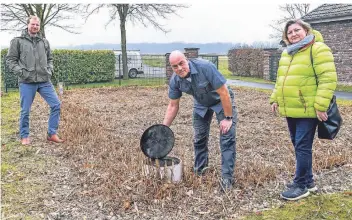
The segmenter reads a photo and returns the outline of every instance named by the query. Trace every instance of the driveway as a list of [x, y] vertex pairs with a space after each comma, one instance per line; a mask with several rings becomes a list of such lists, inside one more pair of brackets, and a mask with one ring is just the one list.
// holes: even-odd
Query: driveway
[[[234, 80], [228, 79], [227, 82], [228, 85], [238, 86], [242, 86], [256, 88], [267, 89], [271, 89], [271, 91], [274, 87], [274, 84], [259, 83], [251, 82], [247, 82], [238, 80]], [[335, 91], [335, 94], [337, 98], [342, 99], [352, 100], [352, 93], [348, 92], [341, 92]]]

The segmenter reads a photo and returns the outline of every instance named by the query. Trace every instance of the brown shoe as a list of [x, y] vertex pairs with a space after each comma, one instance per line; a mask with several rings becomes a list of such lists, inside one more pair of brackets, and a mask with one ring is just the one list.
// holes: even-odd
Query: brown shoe
[[59, 135], [54, 134], [52, 135], [47, 137], [47, 140], [50, 141], [57, 143], [62, 143], [65, 141], [61, 139], [57, 136]]
[[24, 145], [29, 145], [30, 144], [30, 140], [28, 136], [27, 138], [22, 138], [21, 140], [21, 144]]

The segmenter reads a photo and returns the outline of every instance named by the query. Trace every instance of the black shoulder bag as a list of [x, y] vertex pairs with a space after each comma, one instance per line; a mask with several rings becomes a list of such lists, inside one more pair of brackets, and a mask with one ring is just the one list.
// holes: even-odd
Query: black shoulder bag
[[[326, 139], [333, 140], [336, 136], [340, 129], [343, 120], [339, 112], [338, 107], [336, 103], [336, 97], [337, 96], [333, 95], [327, 111], [327, 115], [328, 117], [327, 121], [320, 121], [318, 125], [318, 138], [322, 139]], [[312, 48], [313, 44], [310, 49], [310, 55], [311, 63], [315, 76], [317, 86], [318, 88], [318, 80], [314, 67], [313, 63]]]

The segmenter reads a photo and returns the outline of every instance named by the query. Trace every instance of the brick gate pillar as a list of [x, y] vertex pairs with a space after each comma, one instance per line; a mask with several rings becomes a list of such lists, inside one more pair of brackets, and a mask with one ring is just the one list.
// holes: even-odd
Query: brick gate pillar
[[185, 52], [186, 53], [184, 53], [187, 58], [198, 58], [198, 56], [199, 48], [184, 48]]
[[169, 82], [169, 81], [173, 73], [173, 71], [169, 61], [169, 57], [171, 53], [166, 53], [165, 55], [166, 71], [166, 82], [165, 82], [168, 86]]
[[[166, 84], [169, 84], [169, 81], [173, 73], [173, 71], [170, 64], [169, 59], [170, 53], [166, 53], [165, 55], [166, 71]], [[198, 54], [199, 48], [184, 48], [185, 51], [184, 54], [187, 58], [198, 58]]]

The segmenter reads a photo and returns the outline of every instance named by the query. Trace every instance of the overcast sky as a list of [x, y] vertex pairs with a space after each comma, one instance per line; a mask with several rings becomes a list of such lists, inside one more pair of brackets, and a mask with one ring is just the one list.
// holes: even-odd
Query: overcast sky
[[[279, 3], [250, 3], [246, 4], [233, 1], [224, 2], [212, 1], [207, 2], [191, 2], [189, 8], [179, 10], [179, 16], [172, 15], [168, 20], [159, 20], [164, 26], [172, 31], [166, 34], [151, 27], [146, 28], [139, 24], [134, 26], [128, 21], [127, 28], [127, 43], [133, 43], [147, 42], [164, 43], [178, 42], [197, 43], [222, 42], [241, 43], [251, 43], [255, 41], [270, 41], [269, 35], [274, 31], [268, 26], [271, 22], [281, 17], [282, 13], [279, 9]], [[58, 46], [65, 46], [85, 44], [104, 43], [120, 43], [119, 19], [105, 28], [105, 25], [108, 20], [108, 10], [101, 10], [99, 14], [94, 15], [78, 30], [82, 34], [70, 34], [60, 29], [54, 28], [46, 29], [47, 38], [53, 47]], [[4, 32], [0, 32], [0, 46], [8, 46], [10, 41], [17, 34], [11, 34]], [[311, 4], [311, 10], [319, 6], [318, 2]]]

